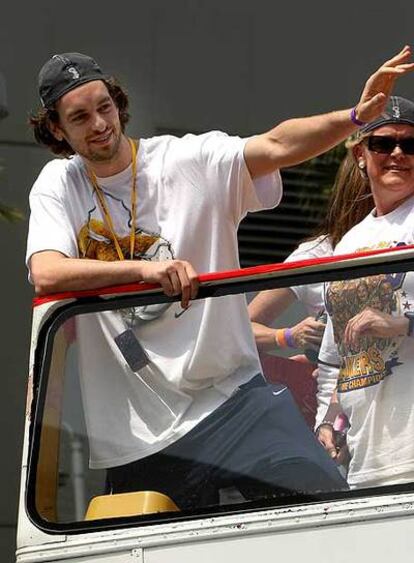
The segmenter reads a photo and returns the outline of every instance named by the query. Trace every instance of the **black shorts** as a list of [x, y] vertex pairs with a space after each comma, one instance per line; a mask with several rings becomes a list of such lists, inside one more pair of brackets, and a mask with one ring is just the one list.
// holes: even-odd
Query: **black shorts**
[[183, 437], [160, 452], [134, 462], [108, 470], [108, 485], [112, 493], [145, 490], [153, 490], [165, 493], [172, 498], [181, 509], [218, 504], [218, 490], [235, 485], [246, 499], [253, 500], [275, 495], [280, 496], [297, 492], [308, 494], [348, 489], [336, 466], [316, 439], [304, 420], [295, 403], [288, 388], [280, 384], [267, 384], [260, 374], [241, 387], [236, 393]]

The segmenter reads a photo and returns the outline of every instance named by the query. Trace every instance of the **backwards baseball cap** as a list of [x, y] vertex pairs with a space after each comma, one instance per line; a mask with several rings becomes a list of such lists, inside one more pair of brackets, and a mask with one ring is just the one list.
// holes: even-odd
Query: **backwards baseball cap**
[[39, 73], [38, 80], [38, 86], [40, 98], [43, 106], [49, 108], [66, 93], [85, 83], [96, 80], [105, 80], [109, 78], [102, 71], [94, 59], [86, 55], [78, 53], [64, 53], [55, 55], [48, 61], [44, 65]]
[[359, 132], [362, 134], [369, 132], [384, 125], [391, 124], [406, 124], [414, 126], [414, 102], [402, 97], [396, 96], [391, 96], [389, 99], [384, 112], [377, 118], [373, 121], [368, 123], [360, 128]]

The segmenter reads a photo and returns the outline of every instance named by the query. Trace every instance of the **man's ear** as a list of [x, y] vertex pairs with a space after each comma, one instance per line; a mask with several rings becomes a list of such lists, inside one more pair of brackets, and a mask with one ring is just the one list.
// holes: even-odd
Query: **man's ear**
[[56, 140], [60, 142], [64, 140], [64, 135], [63, 131], [59, 125], [49, 119], [48, 122], [48, 128], [51, 133], [55, 138]]

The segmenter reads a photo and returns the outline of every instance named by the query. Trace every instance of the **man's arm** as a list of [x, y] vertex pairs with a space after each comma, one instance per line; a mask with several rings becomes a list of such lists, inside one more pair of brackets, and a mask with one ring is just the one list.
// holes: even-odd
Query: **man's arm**
[[[244, 157], [250, 173], [253, 178], [270, 173], [276, 169], [295, 165], [314, 157], [330, 149], [345, 139], [355, 131], [358, 127], [350, 120], [351, 108], [322, 115], [287, 120], [266, 133], [253, 137], [245, 144]], [[360, 99], [355, 108], [357, 119], [363, 122], [370, 122], [380, 115], [384, 109], [397, 77], [407, 74], [414, 69], [414, 63], [408, 63], [411, 56], [411, 50], [410, 46], [405, 46], [398, 54], [386, 62], [367, 80]]]
[[317, 383], [317, 402], [316, 427], [319, 426], [324, 418], [330, 403], [332, 395], [337, 386], [338, 380], [340, 360], [337, 346], [334, 337], [332, 321], [328, 315], [327, 323], [321, 345], [318, 358]]
[[155, 262], [131, 260], [108, 262], [96, 260], [69, 258], [57, 251], [44, 251], [33, 254], [30, 259], [30, 271], [37, 295], [42, 295], [54, 293], [61, 291], [74, 291], [86, 289], [95, 289], [111, 285], [138, 282], [159, 283], [162, 287], [165, 294], [169, 296], [182, 294], [181, 304], [183, 308], [188, 308], [189, 300], [195, 298], [198, 290], [198, 279], [197, 274], [189, 262], [178, 260], [172, 260]]

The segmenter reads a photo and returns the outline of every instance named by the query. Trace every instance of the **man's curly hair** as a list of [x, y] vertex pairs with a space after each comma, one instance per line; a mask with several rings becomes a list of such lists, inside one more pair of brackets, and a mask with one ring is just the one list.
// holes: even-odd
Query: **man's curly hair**
[[[50, 131], [49, 123], [59, 123], [59, 116], [56, 108], [40, 108], [37, 113], [30, 115], [29, 120], [29, 124], [33, 127], [34, 137], [38, 143], [47, 147], [55, 154], [60, 156], [67, 157], [73, 155], [75, 151], [71, 147], [64, 138], [62, 141], [57, 140]], [[111, 77], [104, 81], [110, 95], [119, 111], [119, 116], [122, 132], [124, 132], [126, 124], [128, 123], [130, 116], [128, 112], [129, 101], [127, 93], [115, 78]]]

